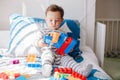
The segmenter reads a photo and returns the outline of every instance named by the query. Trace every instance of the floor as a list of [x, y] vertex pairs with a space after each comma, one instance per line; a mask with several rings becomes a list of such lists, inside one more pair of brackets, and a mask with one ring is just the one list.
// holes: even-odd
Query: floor
[[120, 80], [120, 58], [105, 58], [104, 65], [103, 69], [114, 79], [112, 80]]

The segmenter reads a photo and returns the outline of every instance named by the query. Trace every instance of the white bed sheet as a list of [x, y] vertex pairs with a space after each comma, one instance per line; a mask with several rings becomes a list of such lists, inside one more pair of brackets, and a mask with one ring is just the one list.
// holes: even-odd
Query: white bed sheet
[[[23, 74], [22, 70], [23, 71], [25, 72], [23, 73], [29, 73], [32, 75], [36, 75], [32, 78], [28, 80], [49, 80], [49, 78], [42, 78], [40, 68], [39, 71], [35, 69], [26, 67], [26, 66], [22, 64], [17, 64], [19, 65], [11, 65], [1, 66], [0, 68], [0, 72], [11, 70], [12, 67], [12, 71], [13, 70], [17, 72], [22, 72]], [[87, 46], [83, 46], [85, 47], [81, 47], [82, 52], [83, 50], [82, 56], [84, 59], [85, 60], [81, 61], [89, 64], [93, 64], [93, 68], [96, 69], [105, 74], [105, 76], [109, 77], [108, 78], [108, 80], [112, 80], [106, 72], [100, 67], [99, 66], [98, 61], [96, 57], [94, 52], [91, 50], [93, 49], [91, 49]], [[4, 57], [1, 57], [0, 60], [2, 64], [2, 61], [6, 61], [4, 60], [8, 61], [13, 58], [8, 57], [10, 58], [6, 57], [8, 58]], [[0, 49], [0, 54], [4, 54], [7, 49]], [[20, 60], [24, 60], [22, 59], [20, 59]], [[15, 79], [10, 79], [13, 80]], [[1, 63], [0, 65], [2, 65]], [[14, 70], [13, 68], [14, 66]], [[25, 57], [24, 59], [25, 60]]]

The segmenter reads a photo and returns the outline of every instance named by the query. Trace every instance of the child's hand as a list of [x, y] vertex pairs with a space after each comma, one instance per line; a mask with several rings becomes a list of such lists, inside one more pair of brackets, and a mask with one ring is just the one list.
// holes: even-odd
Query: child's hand
[[36, 45], [39, 47], [45, 47], [49, 45], [47, 44], [45, 44], [43, 40], [40, 40], [36, 42]]

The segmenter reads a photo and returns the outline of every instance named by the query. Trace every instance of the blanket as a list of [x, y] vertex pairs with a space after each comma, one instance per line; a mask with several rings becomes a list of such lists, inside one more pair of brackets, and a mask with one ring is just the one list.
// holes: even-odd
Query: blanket
[[[33, 63], [32, 61], [31, 63], [27, 62], [28, 57], [27, 56], [25, 57], [26, 56], [22, 57], [17, 57], [3, 56], [4, 52], [5, 51], [0, 51], [1, 54], [0, 59], [0, 78], [4, 79], [13, 80], [23, 80], [21, 79], [26, 80], [51, 80], [53, 79], [52, 75], [50, 78], [46, 78], [42, 77], [41, 73], [41, 69], [42, 65], [41, 66], [41, 61], [40, 57], [36, 57], [36, 61], [38, 62]], [[88, 47], [84, 46], [86, 47], [81, 48], [83, 52], [82, 56], [83, 58], [84, 59], [80, 62], [83, 63], [93, 64], [93, 68], [90, 74], [87, 78], [87, 80], [112, 80], [108, 74], [100, 67], [99, 66], [97, 59], [94, 52]], [[61, 80], [60, 78], [59, 80]]]

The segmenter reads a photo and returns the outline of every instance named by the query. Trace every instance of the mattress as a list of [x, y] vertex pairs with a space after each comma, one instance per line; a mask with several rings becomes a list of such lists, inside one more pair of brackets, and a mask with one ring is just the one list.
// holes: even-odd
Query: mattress
[[[8, 73], [11, 74], [13, 74], [9, 76], [9, 80], [15, 80], [14, 76], [12, 75], [16, 73], [25, 74], [29, 74], [28, 80], [50, 80], [50, 78], [43, 78], [41, 74], [41, 67], [37, 68], [34, 68], [26, 66], [27, 62], [26, 64], [26, 57], [17, 57], [3, 56], [4, 52], [5, 54], [6, 49], [0, 49], [0, 55], [1, 53], [0, 62], [0, 73], [4, 72], [8, 74]], [[82, 55], [83, 59], [82, 63], [86, 63], [94, 65], [93, 66], [93, 68], [90, 74], [87, 78], [87, 80], [99, 80], [97, 79], [102, 80], [112, 80], [108, 74], [100, 67], [99, 66], [98, 61], [95, 55], [95, 53], [87, 46], [85, 46], [81, 48], [83, 52]], [[10, 62], [14, 60], [18, 60], [21, 62], [18, 64], [13, 64]], [[40, 57], [39, 60], [40, 62]]]

